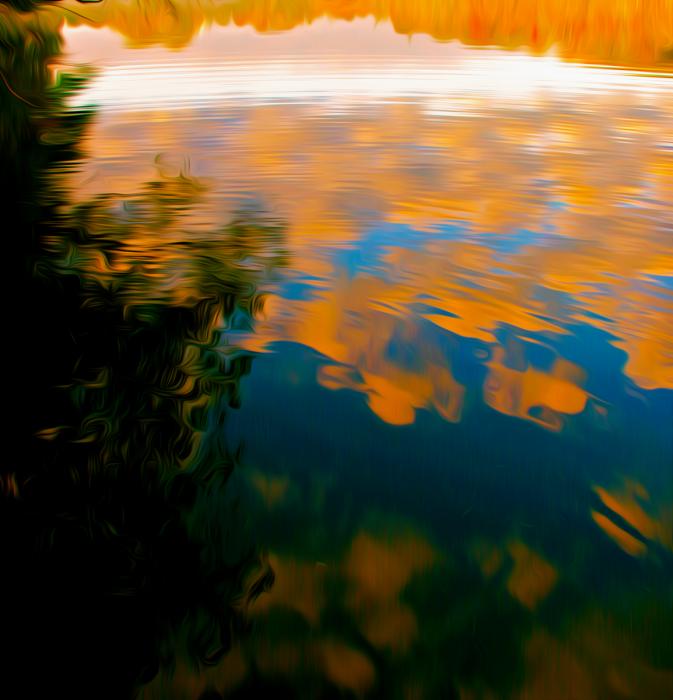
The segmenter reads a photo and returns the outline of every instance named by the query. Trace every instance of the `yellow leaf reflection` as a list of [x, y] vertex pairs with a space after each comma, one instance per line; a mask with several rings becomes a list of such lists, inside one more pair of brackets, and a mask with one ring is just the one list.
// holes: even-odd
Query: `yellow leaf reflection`
[[493, 543], [483, 540], [477, 540], [470, 545], [470, 553], [478, 565], [484, 577], [490, 578], [496, 574], [502, 566], [504, 561], [504, 557], [502, 549]]
[[269, 555], [269, 562], [275, 574], [275, 581], [270, 591], [259, 597], [251, 608], [252, 615], [260, 615], [277, 606], [291, 609], [297, 611], [309, 622], [314, 625], [318, 624], [321, 612], [324, 606], [324, 580], [326, 572], [325, 567], [318, 564], [314, 564], [288, 557], [273, 554]]
[[558, 577], [556, 569], [548, 562], [522, 542], [514, 540], [508, 544], [508, 551], [515, 563], [507, 582], [508, 591], [526, 607], [533, 609], [549, 594], [555, 585]]
[[259, 471], [255, 471], [250, 476], [251, 483], [261, 497], [268, 508], [272, 509], [284, 502], [290, 489], [291, 484], [288, 476], [274, 476], [265, 474]]
[[479, 539], [470, 544], [468, 551], [486, 579], [493, 579], [499, 572], [508, 570], [506, 585], [508, 592], [525, 607], [534, 610], [551, 592], [555, 586], [558, 578], [558, 573], [555, 567], [521, 540], [512, 538], [503, 546], [487, 540]]
[[571, 633], [565, 638], [557, 638], [544, 629], [537, 629], [531, 636], [526, 646], [527, 678], [517, 697], [533, 700], [560, 700], [566, 698], [580, 698], [590, 700], [602, 698], [622, 698], [626, 700], [657, 700], [673, 693], [673, 673], [668, 669], [651, 666], [643, 660], [637, 650], [616, 630], [612, 621], [601, 616], [590, 616], [575, 624]]
[[430, 567], [436, 560], [437, 554], [428, 542], [418, 536], [409, 534], [389, 539], [380, 539], [367, 532], [362, 532], [355, 537], [349, 554], [345, 562], [345, 572], [354, 584], [354, 604], [359, 606], [376, 601], [387, 601], [397, 598], [400, 593], [414, 574]]
[[[290, 609], [299, 613], [316, 629], [320, 629], [322, 612], [328, 603], [326, 596], [328, 576], [333, 580], [341, 580], [346, 586], [345, 597], [337, 603], [347, 608], [354, 617], [364, 637], [375, 647], [396, 654], [408, 652], [418, 633], [418, 624], [413, 610], [400, 599], [401, 594], [414, 576], [428, 570], [438, 559], [438, 553], [424, 538], [409, 531], [385, 537], [363, 531], [356, 535], [341, 565], [336, 567], [310, 563], [281, 555], [270, 555], [270, 563], [275, 573], [275, 583], [271, 590], [258, 598], [250, 610], [254, 616], [264, 615], [275, 609]], [[369, 685], [369, 662], [363, 663], [359, 652], [352, 650], [346, 651], [332, 639], [321, 651], [327, 669], [334, 674], [335, 660], [341, 654], [353, 664], [353, 688]], [[333, 677], [335, 683], [346, 686], [345, 679]]]
[[363, 653], [342, 642], [334, 640], [326, 640], [321, 643], [320, 648], [326, 676], [339, 687], [349, 689], [359, 696], [369, 690], [375, 681], [376, 673], [372, 661]]
[[428, 542], [416, 535], [408, 534], [387, 539], [378, 538], [367, 532], [362, 532], [355, 537], [344, 565], [345, 573], [351, 584], [350, 596], [348, 604], [358, 619], [363, 634], [375, 647], [386, 649], [394, 653], [404, 653], [409, 649], [418, 632], [418, 625], [414, 612], [400, 600], [400, 595], [413, 576], [431, 567], [437, 560], [438, 555]]
[[649, 543], [657, 543], [673, 552], [673, 509], [661, 494], [655, 504], [651, 501], [649, 491], [640, 483], [630, 479], [623, 479], [620, 485], [611, 490], [595, 485], [594, 490], [602, 503], [612, 514], [616, 515], [641, 535], [641, 539], [628, 532], [605, 514], [592, 509], [591, 516], [598, 526], [625, 552], [634, 556], [643, 556], [647, 551]]
[[390, 0], [288, 0], [278, 3], [261, 0], [216, 0], [212, 2], [197, 0], [112, 0], [87, 7], [85, 13], [74, 0], [62, 4], [78, 13], [64, 13], [70, 23], [86, 22], [94, 26], [108, 26], [125, 36], [133, 46], [160, 43], [173, 47], [185, 46], [204, 24], [251, 26], [262, 33], [286, 30], [324, 18], [351, 20], [357, 17], [372, 17], [377, 21], [389, 21], [397, 32], [404, 34], [428, 34], [440, 40], [458, 39], [465, 44], [511, 48], [526, 47], [538, 54], [554, 48], [564, 57], [588, 61], [650, 65], [660, 60], [673, 43], [673, 9], [667, 0], [651, 0], [647, 3], [606, 0], [492, 0], [487, 3], [476, 0], [417, 0], [410, 2]]
[[596, 524], [612, 539], [617, 543], [620, 548], [628, 554], [635, 556], [642, 556], [646, 551], [647, 545], [619, 527], [606, 516], [592, 509], [591, 515]]
[[360, 616], [361, 620], [361, 628], [364, 635], [372, 645], [378, 649], [385, 649], [397, 654], [403, 654], [409, 650], [411, 645], [418, 635], [418, 623], [415, 613], [406, 605], [395, 602], [387, 605], [373, 608]]

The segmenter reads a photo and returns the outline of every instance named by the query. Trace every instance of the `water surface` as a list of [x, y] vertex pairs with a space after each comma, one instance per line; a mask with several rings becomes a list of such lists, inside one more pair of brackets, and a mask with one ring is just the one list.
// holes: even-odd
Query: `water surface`
[[[119, 536], [152, 571], [138, 585], [134, 574], [120, 574], [103, 547], [94, 589], [121, 603], [129, 622], [117, 627], [97, 676], [118, 671], [143, 698], [232, 696], [436, 698], [662, 698], [673, 690], [673, 429], [673, 93], [667, 68], [645, 51], [611, 61], [558, 43], [543, 55], [502, 48], [477, 49], [400, 32], [399, 22], [317, 20], [280, 34], [216, 21], [161, 44], [153, 33], [141, 48], [124, 46], [122, 15], [63, 30], [63, 50], [48, 61], [52, 79], [79, 71], [80, 87], [64, 95], [59, 119], [78, 114], [76, 136], [47, 121], [41, 143], [77, 142], [47, 165], [38, 187], [41, 225], [36, 268], [51, 298], [53, 342], [65, 359], [49, 366], [40, 388], [51, 395], [35, 423], [44, 480], [66, 460], [95, 477], [73, 500], [73, 511], [91, 510], [103, 533], [90, 537], [93, 553]], [[139, 616], [150, 618], [136, 635], [147, 648], [120, 653], [117, 638], [133, 637]], [[164, 538], [164, 524], [176, 520], [184, 530], [179, 547]]]

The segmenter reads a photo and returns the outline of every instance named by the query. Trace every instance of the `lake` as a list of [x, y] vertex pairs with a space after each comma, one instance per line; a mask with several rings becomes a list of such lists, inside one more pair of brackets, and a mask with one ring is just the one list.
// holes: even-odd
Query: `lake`
[[126, 698], [512, 698], [661, 699], [673, 693], [673, 21], [670, 3], [562, 2], [446, 2], [165, 2], [68, 3], [22, 13], [3, 9], [3, 186], [16, 227], [8, 252], [25, 260], [26, 301], [7, 320], [22, 343], [7, 395], [28, 395], [30, 410], [8, 418], [8, 429], [29, 434], [2, 474], [8, 600], [16, 600], [8, 667], [30, 696], [60, 688], [72, 697]]

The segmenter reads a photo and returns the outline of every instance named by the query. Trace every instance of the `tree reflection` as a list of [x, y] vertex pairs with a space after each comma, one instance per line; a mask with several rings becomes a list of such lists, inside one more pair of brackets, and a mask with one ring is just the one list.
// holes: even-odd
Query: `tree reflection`
[[[427, 34], [441, 41], [457, 40], [471, 46], [500, 46], [511, 49], [526, 48], [533, 53], [542, 54], [552, 49], [567, 59], [622, 65], [665, 65], [670, 62], [672, 41], [671, 6], [667, 0], [651, 0], [646, 4], [635, 2], [616, 3], [612, 0], [499, 0], [418, 0], [411, 2], [388, 0], [287, 0], [279, 3], [266, 0], [216, 0], [208, 3], [189, 0], [110, 0], [87, 8], [85, 16], [68, 16], [69, 20], [84, 22], [93, 26], [109, 26], [125, 36], [133, 45], [163, 44], [175, 47], [186, 46], [204, 24], [250, 26], [261, 32], [284, 31], [325, 18], [352, 21], [358, 18], [373, 17], [377, 21], [389, 22], [398, 34]], [[65, 0], [66, 8], [74, 4]]]
[[31, 433], [3, 463], [3, 540], [9, 681], [15, 681], [24, 698], [61, 690], [69, 697], [127, 698], [179, 654], [198, 666], [219, 660], [244, 628], [246, 606], [273, 578], [237, 509], [226, 501], [225, 484], [236, 460], [219, 435], [227, 410], [238, 401], [238, 380], [250, 370], [251, 358], [226, 346], [225, 333], [231, 324], [251, 323], [264, 302], [260, 288], [283, 261], [283, 226], [258, 212], [246, 211], [216, 231], [188, 233], [181, 216], [197, 205], [200, 184], [186, 173], [150, 182], [141, 194], [124, 203], [110, 195], [70, 208], [61, 176], [80, 159], [80, 144], [91, 114], [69, 112], [64, 101], [78, 81], [70, 78], [51, 86], [45, 63], [59, 51], [58, 37], [33, 16], [14, 15], [15, 24], [3, 26], [2, 68], [14, 89], [2, 93], [2, 139], [8, 159], [2, 183], [16, 227], [7, 243], [9, 292], [25, 291], [25, 305], [7, 313], [14, 346], [22, 348], [8, 367], [9, 397], [27, 396], [27, 411], [14, 410], [7, 420], [8, 434], [19, 437], [29, 424]]

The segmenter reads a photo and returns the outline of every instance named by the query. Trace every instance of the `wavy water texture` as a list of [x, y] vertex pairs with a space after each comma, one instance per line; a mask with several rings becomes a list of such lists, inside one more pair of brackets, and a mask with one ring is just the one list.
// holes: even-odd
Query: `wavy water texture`
[[[488, 372], [481, 389], [483, 400], [495, 410], [559, 431], [572, 415], [606, 410], [610, 393], [596, 381], [603, 371], [590, 355], [570, 360], [562, 344], [586, 327], [601, 333], [601, 342], [624, 353], [621, 382], [647, 390], [673, 388], [670, 277], [673, 181], [669, 148], [660, 136], [672, 129], [670, 99], [666, 93], [598, 92], [582, 104], [541, 88], [534, 103], [522, 110], [477, 93], [457, 114], [420, 99], [418, 104], [380, 103], [371, 111], [355, 104], [333, 117], [310, 105], [217, 106], [230, 119], [213, 125], [218, 139], [237, 158], [219, 162], [211, 172], [217, 185], [204, 201], [203, 211], [234, 210], [236, 199], [253, 193], [287, 222], [287, 244], [293, 258], [287, 281], [272, 293], [253, 334], [239, 340], [248, 350], [272, 349], [276, 341], [291, 341], [311, 347], [331, 362], [317, 374], [321, 386], [361, 391], [374, 414], [395, 425], [412, 423], [418, 409], [431, 408], [451, 422], [460, 421], [467, 388], [455, 375], [451, 360], [460, 345], [474, 347], [475, 361]], [[151, 117], [128, 114], [93, 131], [91, 147], [96, 154], [83, 171], [76, 189], [95, 193], [99, 179], [122, 192], [133, 192], [149, 164], [133, 145], [142, 119], [144, 140], [154, 148], [179, 154], [180, 122], [169, 125], [155, 111]], [[413, 359], [390, 350], [399, 345], [416, 347]], [[443, 347], [447, 337], [460, 341], [449, 357]]]

